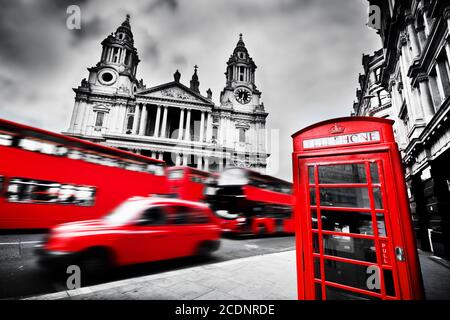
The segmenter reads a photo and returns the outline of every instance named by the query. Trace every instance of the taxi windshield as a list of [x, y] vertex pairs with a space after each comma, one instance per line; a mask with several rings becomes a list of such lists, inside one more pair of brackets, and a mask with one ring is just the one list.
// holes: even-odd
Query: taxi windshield
[[126, 201], [114, 209], [108, 214], [103, 218], [104, 222], [111, 225], [123, 225], [128, 223], [132, 221], [137, 218], [138, 214], [147, 207], [147, 203], [140, 201]]

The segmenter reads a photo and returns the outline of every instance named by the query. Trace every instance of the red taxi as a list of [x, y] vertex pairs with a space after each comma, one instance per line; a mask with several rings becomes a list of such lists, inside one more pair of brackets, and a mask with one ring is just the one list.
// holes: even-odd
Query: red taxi
[[107, 215], [100, 219], [68, 223], [60, 225], [52, 229], [46, 241], [38, 250], [41, 264], [49, 266], [77, 264], [89, 271], [98, 271], [107, 267], [126, 265], [174, 258], [199, 254], [208, 254], [218, 249], [220, 244], [221, 230], [213, 213], [207, 205], [188, 201], [165, 198], [153, 198], [137, 197], [124, 202]]

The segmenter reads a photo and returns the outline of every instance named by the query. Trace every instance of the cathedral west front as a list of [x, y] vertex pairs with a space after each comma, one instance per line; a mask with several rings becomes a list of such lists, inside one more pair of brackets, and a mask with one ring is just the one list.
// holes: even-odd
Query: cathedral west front
[[267, 165], [267, 153], [265, 123], [268, 115], [261, 100], [261, 93], [255, 85], [255, 74], [256, 66], [249, 54], [241, 35], [234, 50], [227, 63], [225, 85], [220, 95], [220, 101], [217, 106], [212, 100], [212, 93], [209, 88], [204, 96], [201, 91], [197, 67], [195, 65], [192, 77], [188, 86], [180, 82], [181, 75], [177, 69], [173, 75], [173, 81], [147, 88], [142, 80], [137, 81], [136, 74], [140, 60], [135, 46], [130, 24], [130, 16], [116, 30], [103, 41], [101, 59], [95, 66], [88, 69], [89, 77], [81, 81], [81, 85], [75, 89], [75, 102], [69, 128], [65, 134], [163, 160], [169, 165], [191, 166], [206, 171], [216, 171], [228, 166], [246, 167], [264, 173]]

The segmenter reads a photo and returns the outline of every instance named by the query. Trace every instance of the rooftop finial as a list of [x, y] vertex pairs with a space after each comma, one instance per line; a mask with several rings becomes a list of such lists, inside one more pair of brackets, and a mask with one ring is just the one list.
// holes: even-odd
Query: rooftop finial
[[130, 14], [126, 14], [126, 21], [129, 22], [130, 22]]
[[174, 74], [174, 81], [176, 82], [180, 82], [180, 79], [181, 75], [178, 69], [177, 69], [175, 73]]
[[239, 35], [239, 40], [242, 41], [243, 39], [242, 38], [243, 34], [241, 32]]
[[190, 88], [194, 91], [198, 93], [200, 93], [199, 88], [199, 82], [197, 72], [198, 67], [196, 64], [194, 67], [194, 73], [190, 82]]

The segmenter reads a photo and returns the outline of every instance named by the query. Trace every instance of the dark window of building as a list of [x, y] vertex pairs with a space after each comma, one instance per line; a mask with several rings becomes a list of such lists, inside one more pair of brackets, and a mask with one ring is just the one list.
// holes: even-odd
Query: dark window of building
[[104, 112], [97, 112], [97, 115], [95, 125], [97, 127], [102, 127], [103, 125], [104, 118], [105, 114]]
[[244, 81], [244, 67], [240, 66], [242, 67], [239, 67], [240, 79], [238, 80], [243, 81]]
[[245, 143], [246, 141], [246, 130], [243, 128], [239, 128], [239, 142]]
[[133, 129], [134, 115], [133, 117], [132, 115], [128, 117], [127, 122], [127, 130], [131, 130]]

